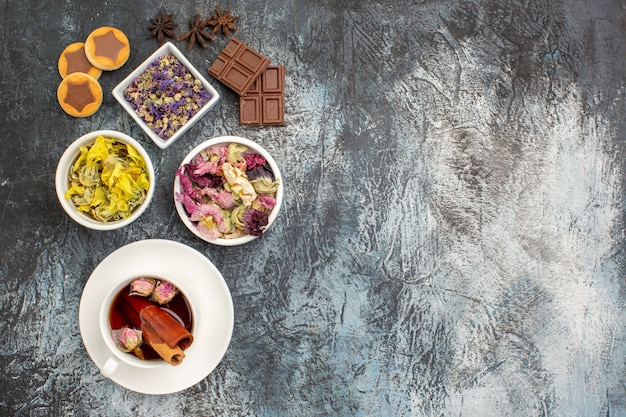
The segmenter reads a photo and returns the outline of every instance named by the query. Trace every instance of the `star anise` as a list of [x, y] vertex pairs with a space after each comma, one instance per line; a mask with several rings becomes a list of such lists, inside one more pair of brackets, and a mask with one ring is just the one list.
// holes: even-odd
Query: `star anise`
[[237, 32], [237, 28], [233, 22], [241, 16], [231, 16], [231, 8], [228, 8], [224, 13], [220, 7], [216, 7], [216, 14], [211, 15], [207, 22], [209, 26], [213, 26], [213, 35], [217, 34], [221, 30], [225, 36], [230, 36], [230, 31]]
[[202, 47], [206, 48], [206, 44], [205, 39], [213, 41], [214, 36], [204, 30], [207, 26], [207, 22], [201, 19], [200, 14], [196, 14], [195, 21], [193, 18], [189, 20], [190, 30], [177, 40], [181, 41], [188, 39], [189, 41], [188, 49], [191, 49], [198, 41], [202, 46]]
[[176, 37], [173, 31], [178, 25], [174, 23], [172, 14], [164, 16], [159, 12], [156, 19], [150, 19], [152, 26], [148, 27], [151, 32], [151, 37], [156, 37], [161, 46], [165, 41], [165, 37], [176, 39]]

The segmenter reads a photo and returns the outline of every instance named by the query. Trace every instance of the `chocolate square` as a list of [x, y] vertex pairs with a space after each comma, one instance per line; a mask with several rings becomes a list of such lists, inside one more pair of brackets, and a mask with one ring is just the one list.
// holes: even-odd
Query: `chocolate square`
[[240, 97], [240, 124], [253, 126], [274, 125], [284, 125], [284, 100], [285, 78], [285, 66], [268, 66], [266, 70], [260, 76], [250, 87], [246, 95]]
[[245, 125], [261, 125], [261, 101], [259, 96], [240, 97], [240, 124]]
[[234, 37], [222, 50], [214, 62], [208, 69], [209, 74], [216, 78], [241, 96], [246, 93], [254, 82], [259, 76], [270, 64], [270, 60]]

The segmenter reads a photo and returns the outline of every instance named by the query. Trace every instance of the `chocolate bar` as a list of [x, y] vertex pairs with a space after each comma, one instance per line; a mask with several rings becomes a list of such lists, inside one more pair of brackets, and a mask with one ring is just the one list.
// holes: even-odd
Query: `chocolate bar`
[[209, 74], [216, 78], [241, 96], [247, 92], [258, 77], [267, 67], [270, 63], [270, 60], [234, 37], [224, 48], [213, 63], [208, 69]]
[[240, 125], [246, 125], [258, 126], [267, 125], [284, 125], [284, 100], [285, 66], [268, 66], [266, 70], [260, 76], [252, 85], [245, 96], [240, 96]]

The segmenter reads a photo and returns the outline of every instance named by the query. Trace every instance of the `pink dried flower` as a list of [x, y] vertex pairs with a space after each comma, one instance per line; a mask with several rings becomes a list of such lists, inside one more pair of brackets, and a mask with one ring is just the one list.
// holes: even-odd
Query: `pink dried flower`
[[209, 239], [215, 239], [219, 237], [218, 223], [224, 221], [219, 207], [212, 204], [206, 204], [200, 206], [191, 214], [190, 219], [191, 221], [198, 222], [197, 225], [198, 230]]
[[255, 236], [260, 236], [267, 225], [269, 216], [268, 213], [264, 212], [251, 208], [244, 212], [242, 216], [242, 220], [244, 224], [244, 231], [250, 235]]
[[187, 176], [183, 174], [183, 167], [181, 167], [176, 171], [176, 175], [179, 179], [180, 184], [182, 193], [184, 194], [188, 194], [192, 192], [193, 188], [193, 184], [190, 178]]
[[214, 202], [224, 209], [230, 209], [234, 208], [237, 204], [230, 192], [224, 189], [218, 190], [214, 188], [207, 188], [203, 190], [203, 194], [209, 197]]
[[116, 330], [112, 330], [111, 334], [113, 340], [115, 344], [120, 350], [124, 352], [128, 352], [132, 351], [142, 344], [142, 332], [143, 331], [125, 326], [120, 329]]
[[152, 300], [160, 304], [166, 304], [170, 302], [174, 297], [177, 293], [176, 287], [167, 281], [160, 281], [156, 286], [152, 295]]
[[136, 279], [131, 282], [130, 287], [130, 295], [135, 295], [147, 297], [152, 293], [155, 287], [156, 283], [155, 279], [145, 277], [141, 277]]
[[197, 227], [203, 235], [210, 239], [215, 239], [221, 236], [219, 235], [232, 233], [233, 224], [230, 217], [229, 212], [225, 212], [218, 206], [215, 204], [209, 203], [200, 206], [196, 212], [192, 213], [190, 220], [198, 222]]
[[175, 193], [176, 201], [182, 202], [183, 206], [188, 214], [194, 213], [198, 208], [198, 205], [196, 201], [192, 198], [190, 194], [184, 193]]
[[276, 199], [272, 197], [264, 195], [259, 195], [257, 201], [258, 202], [260, 207], [266, 210], [270, 211], [275, 207], [276, 203]]
[[208, 173], [213, 175], [217, 175], [220, 173], [221, 167], [225, 160], [229, 150], [223, 146], [216, 145], [208, 148], [204, 151], [198, 154], [193, 160], [194, 167], [193, 172], [196, 175], [202, 175]]
[[266, 162], [265, 158], [259, 154], [255, 153], [252, 153], [248, 154], [244, 154], [243, 157], [246, 163], [246, 168], [247, 170], [251, 170], [259, 166], [263, 166], [267, 163]]

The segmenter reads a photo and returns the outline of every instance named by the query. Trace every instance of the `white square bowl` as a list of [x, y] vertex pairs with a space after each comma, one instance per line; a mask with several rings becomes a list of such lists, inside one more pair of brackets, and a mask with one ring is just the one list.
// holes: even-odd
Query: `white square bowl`
[[[167, 42], [151, 55], [140, 65], [114, 88], [112, 93], [115, 98], [145, 132], [158, 147], [165, 149], [170, 146], [179, 138], [217, 103], [220, 97], [219, 93], [215, 89], [172, 43]], [[200, 80], [203, 86], [211, 95], [211, 99], [201, 108], [182, 126], [170, 138], [165, 139], [156, 134], [135, 111], [130, 102], [125, 99], [124, 92], [127, 87], [148, 68], [150, 64], [162, 56], [170, 54], [176, 57], [196, 79]]]

